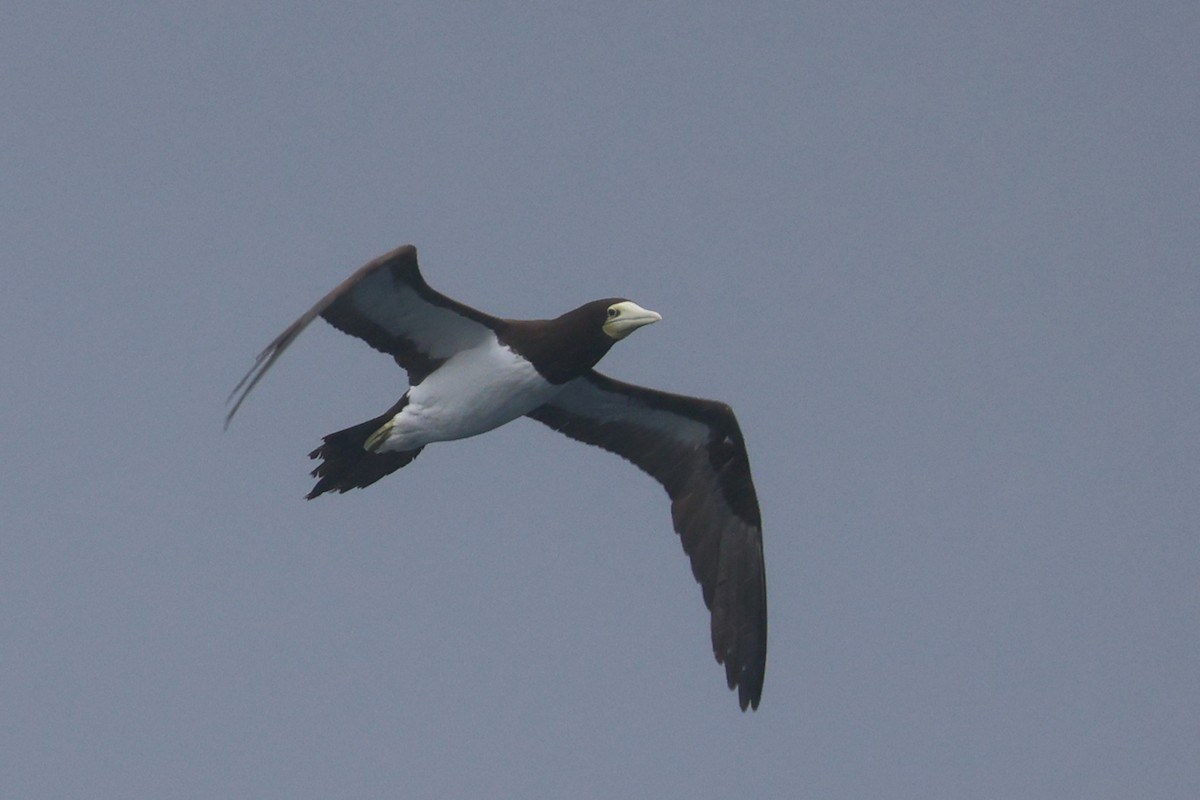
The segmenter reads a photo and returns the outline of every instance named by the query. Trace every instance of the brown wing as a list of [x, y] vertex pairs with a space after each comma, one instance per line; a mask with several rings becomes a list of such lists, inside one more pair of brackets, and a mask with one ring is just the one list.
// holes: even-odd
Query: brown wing
[[612, 451], [635, 464], [663, 485], [671, 499], [673, 521], [711, 614], [712, 644], [717, 661], [724, 664], [729, 688], [738, 687], [740, 707], [758, 707], [764, 678], [767, 643], [766, 584], [760, 514], [742, 435], [732, 410], [722, 403], [661, 392], [619, 382], [594, 372], [567, 383], [555, 399], [527, 415], [572, 438]]
[[338, 329], [362, 339], [376, 349], [391, 355], [408, 374], [410, 384], [416, 385], [453, 354], [475, 344], [488, 335], [496, 322], [494, 318], [440, 294], [428, 286], [419, 272], [416, 248], [406, 244], [366, 264], [329, 293], [286, 329], [257, 356], [255, 363], [230, 394], [231, 408], [226, 417], [227, 426], [250, 392], [284, 351], [315, 318], [321, 317]]

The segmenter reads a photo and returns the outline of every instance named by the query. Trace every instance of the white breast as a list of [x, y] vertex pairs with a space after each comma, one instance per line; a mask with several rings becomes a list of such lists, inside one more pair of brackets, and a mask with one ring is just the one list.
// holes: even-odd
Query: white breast
[[407, 405], [394, 417], [387, 438], [377, 449], [385, 451], [413, 449], [433, 442], [460, 439], [483, 433], [522, 416], [554, 396], [560, 387], [549, 384], [530, 363], [498, 343], [494, 336], [479, 346], [459, 352], [409, 391]]

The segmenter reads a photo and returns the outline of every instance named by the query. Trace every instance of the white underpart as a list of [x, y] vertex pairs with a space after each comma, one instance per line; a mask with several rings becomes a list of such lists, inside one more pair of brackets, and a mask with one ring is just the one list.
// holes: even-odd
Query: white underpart
[[488, 342], [456, 354], [408, 392], [408, 404], [384, 427], [388, 430], [372, 448], [378, 451], [408, 450], [434, 442], [454, 440], [481, 434], [522, 416], [553, 397], [561, 388], [548, 383], [530, 364], [499, 343], [489, 330]]

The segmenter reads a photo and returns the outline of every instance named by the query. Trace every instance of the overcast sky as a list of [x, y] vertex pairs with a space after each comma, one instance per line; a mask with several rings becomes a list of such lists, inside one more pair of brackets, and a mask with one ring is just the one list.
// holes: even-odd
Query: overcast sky
[[[1200, 797], [1200, 10], [1195, 3], [419, 3], [12, 3], [0, 4], [1, 503], [0, 508], [0, 796], [7, 798], [649, 797], [984, 798]], [[764, 517], [771, 628], [765, 691], [758, 713], [741, 713], [710, 653], [707, 616], [657, 484], [618, 459], [523, 420], [478, 439], [430, 447], [416, 463], [366, 490], [306, 502], [310, 451], [325, 434], [382, 413], [405, 388], [392, 360], [323, 325], [292, 347], [223, 434], [224, 398], [257, 352], [296, 316], [365, 261], [405, 241], [416, 244], [430, 284], [499, 316], [550, 317], [593, 298], [624, 295], [665, 317], [612, 350], [600, 368], [615, 378], [730, 402], [745, 433]]]

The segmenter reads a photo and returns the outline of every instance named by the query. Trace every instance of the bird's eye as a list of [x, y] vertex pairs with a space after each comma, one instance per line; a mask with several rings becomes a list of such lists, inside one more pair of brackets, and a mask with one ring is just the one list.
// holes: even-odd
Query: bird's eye
[[610, 307], [607, 311], [607, 317], [610, 319], [615, 318], [620, 315], [620, 310], [614, 307]]

